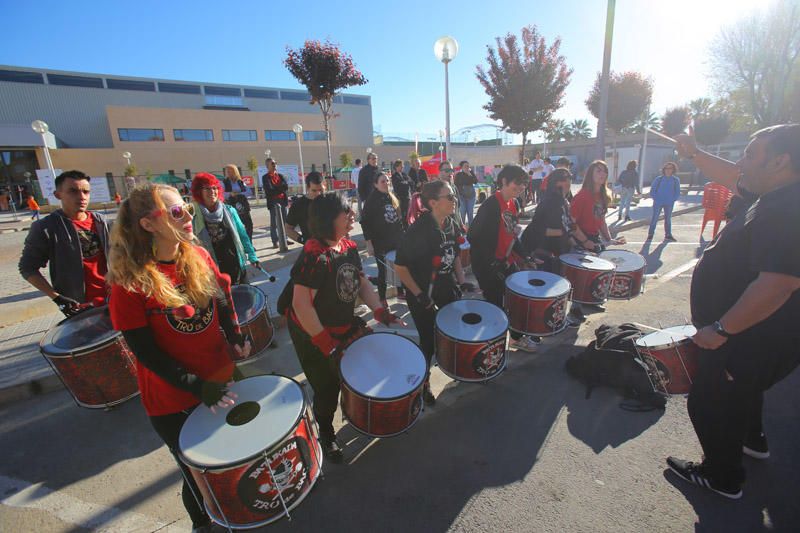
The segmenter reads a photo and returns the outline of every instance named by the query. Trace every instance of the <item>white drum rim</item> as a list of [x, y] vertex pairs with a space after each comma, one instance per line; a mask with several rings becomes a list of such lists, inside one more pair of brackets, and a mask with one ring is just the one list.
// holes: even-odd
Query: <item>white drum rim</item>
[[[635, 344], [637, 348], [652, 351], [658, 351], [675, 347], [676, 346], [685, 341], [691, 342], [691, 335], [687, 335], [682, 332], [694, 330], [693, 334], [697, 332], [697, 328], [690, 324], [685, 325], [673, 326], [664, 328], [660, 331], [656, 331], [643, 336], [636, 340]], [[665, 343], [656, 345], [647, 345], [642, 342], [648, 337], [653, 337], [656, 335], [663, 335], [665, 332], [678, 334], [684, 337], [680, 339], [676, 339], [669, 343]]]
[[[503, 336], [507, 333], [510, 323], [507, 315], [503, 310], [485, 300], [471, 299], [464, 300], [457, 300], [450, 303], [441, 308], [437, 313], [434, 323], [435, 329], [448, 338], [467, 344], [481, 344], [495, 340]], [[477, 339], [465, 340], [456, 337], [442, 329], [440, 322], [440, 316], [442, 321], [450, 317], [442, 313], [453, 312], [453, 318], [457, 319], [471, 313], [480, 314], [469, 308], [471, 307], [483, 308], [487, 310], [496, 311], [500, 311], [504, 324], [496, 333], [490, 332], [491, 334]], [[479, 326], [476, 323], [473, 327]]]
[[[568, 253], [559, 256], [559, 260], [560, 262], [576, 269], [588, 271], [596, 271], [603, 272], [616, 270], [616, 265], [610, 261], [592, 255]], [[586, 264], [603, 265], [605, 268], [591, 268]], [[576, 258], [587, 258], [589, 259], [585, 264]]]
[[[258, 287], [252, 285], [246, 284], [239, 284], [231, 286], [231, 298], [233, 301], [233, 292], [234, 288], [240, 287], [247, 288], [244, 290], [248, 290], [252, 289], [259, 292], [263, 295], [264, 299], [264, 307], [250, 319], [246, 321], [242, 322], [240, 320], [240, 325], [248, 325], [255, 321], [262, 313], [266, 314], [269, 322], [269, 299], [267, 294], [263, 290]], [[237, 312], [237, 318], [241, 319]], [[235, 309], [235, 300], [234, 302], [234, 311]]]
[[[598, 256], [602, 259], [612, 262], [616, 268], [616, 272], [623, 273], [633, 273], [645, 269], [647, 266], [647, 260], [640, 254], [627, 250], [618, 250], [605, 250]], [[627, 261], [619, 264], [615, 263], [609, 259], [606, 258], [616, 254], [627, 256], [634, 256], [640, 258], [642, 263], [634, 268], [626, 268]]]
[[[300, 390], [302, 399], [301, 406], [298, 415], [289, 429], [273, 442], [265, 445], [247, 457], [213, 465], [191, 460], [186, 454], [181, 444], [181, 436], [195, 412], [204, 407], [201, 403], [189, 416], [185, 422], [179, 436], [178, 448], [181, 461], [189, 467], [199, 470], [214, 472], [222, 472], [248, 464], [270, 452], [281, 445], [297, 428], [300, 422], [305, 417], [308, 406], [306, 396], [301, 384], [292, 378], [285, 376], [274, 374], [267, 374], [248, 377], [236, 383], [241, 383], [247, 380], [263, 378], [277, 378], [287, 380], [297, 386]], [[314, 441], [313, 436], [309, 435], [311, 441]], [[230, 412], [229, 408], [222, 413]]]
[[[569, 294], [572, 289], [572, 283], [564, 277], [559, 275], [544, 271], [521, 271], [509, 275], [504, 282], [506, 290], [516, 295], [532, 300], [554, 300]], [[534, 272], [538, 275], [547, 278], [552, 278], [556, 283], [560, 283], [563, 280], [567, 285], [566, 290], [557, 294], [546, 296], [536, 296], [523, 293], [509, 286], [509, 280], [514, 277], [521, 278], [520, 274], [524, 275], [528, 275], [529, 272]]]
[[[414, 341], [400, 334], [388, 332], [376, 332], [361, 337], [355, 341], [346, 349], [344, 354], [340, 360], [339, 369], [340, 378], [343, 384], [353, 393], [363, 398], [376, 402], [390, 402], [407, 397], [424, 384], [424, 379], [429, 370], [427, 362], [421, 349]], [[420, 379], [419, 383], [409, 388], [404, 392], [391, 396], [373, 396], [365, 392], [354, 386], [352, 380], [348, 380], [346, 374], [351, 369], [345, 365], [348, 360], [348, 355], [353, 353], [351, 350], [353, 346], [359, 343], [369, 342], [365, 340], [379, 335], [394, 339], [401, 339], [415, 348], [421, 356], [422, 366], [424, 370], [420, 375]]]

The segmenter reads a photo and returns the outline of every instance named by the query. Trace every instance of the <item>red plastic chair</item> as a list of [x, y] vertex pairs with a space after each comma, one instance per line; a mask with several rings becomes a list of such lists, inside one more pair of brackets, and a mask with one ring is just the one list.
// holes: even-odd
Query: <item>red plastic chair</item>
[[705, 209], [702, 223], [700, 237], [702, 235], [707, 223], [713, 221], [714, 225], [712, 238], [716, 236], [719, 230], [721, 223], [724, 218], [724, 214], [733, 192], [721, 185], [714, 183], [708, 183], [704, 189], [702, 205]]

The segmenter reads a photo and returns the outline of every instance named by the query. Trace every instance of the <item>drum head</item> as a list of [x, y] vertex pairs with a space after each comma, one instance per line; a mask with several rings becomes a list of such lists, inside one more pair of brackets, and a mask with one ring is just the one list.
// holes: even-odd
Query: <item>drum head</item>
[[613, 263], [616, 267], [616, 272], [634, 272], [646, 267], [646, 261], [644, 257], [637, 253], [626, 250], [607, 250], [599, 254], [600, 258], [607, 260]]
[[547, 272], [541, 271], [521, 271], [508, 276], [505, 281], [507, 289], [515, 293], [528, 297], [541, 299], [558, 297], [569, 292], [571, 288], [570, 282], [561, 276]]
[[490, 341], [505, 334], [509, 326], [509, 322], [505, 313], [494, 305], [483, 300], [459, 300], [448, 304], [439, 310], [436, 316], [436, 327], [447, 336], [459, 341], [470, 342], [481, 342]]
[[236, 285], [231, 288], [231, 292], [235, 310], [240, 323], [246, 323], [251, 321], [265, 309], [266, 305], [266, 295], [259, 288], [249, 285]]
[[114, 330], [108, 313], [107, 306], [102, 306], [85, 311], [64, 321], [47, 332], [40, 344], [42, 351], [49, 355], [68, 355], [88, 350], [100, 346], [113, 340], [121, 334]]
[[607, 260], [592, 255], [574, 254], [564, 254], [559, 257], [561, 262], [580, 269], [599, 271], [612, 271], [616, 268], [613, 263]]
[[305, 405], [303, 393], [299, 384], [290, 378], [274, 375], [267, 375], [247, 378], [232, 385], [229, 389], [238, 395], [235, 406], [228, 409], [217, 408], [216, 415], [203, 405], [198, 406], [186, 420], [179, 436], [179, 448], [185, 459], [193, 466], [212, 468], [235, 466], [255, 457], [284, 439], [297, 425], [303, 413]]
[[357, 339], [345, 351], [340, 363], [341, 377], [351, 389], [360, 394], [371, 398], [387, 400], [404, 396], [419, 386], [425, 377], [427, 370], [426, 360], [419, 347], [412, 341], [400, 335], [389, 333], [373, 333]]
[[696, 334], [697, 330], [693, 325], [682, 325], [665, 328], [661, 331], [657, 331], [644, 336], [636, 340], [636, 345], [640, 347], [651, 348], [673, 345], [690, 337]]

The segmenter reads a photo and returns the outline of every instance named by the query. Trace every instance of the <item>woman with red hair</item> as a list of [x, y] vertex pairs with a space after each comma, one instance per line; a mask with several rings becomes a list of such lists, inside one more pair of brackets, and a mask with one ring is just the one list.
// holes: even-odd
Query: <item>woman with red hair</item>
[[223, 194], [222, 185], [214, 175], [206, 173], [197, 173], [192, 182], [191, 191], [196, 207], [192, 223], [194, 233], [218, 265], [220, 271], [230, 276], [233, 284], [246, 283], [246, 260], [258, 267], [259, 262], [251, 241], [242, 222], [235, 209], [221, 201]]

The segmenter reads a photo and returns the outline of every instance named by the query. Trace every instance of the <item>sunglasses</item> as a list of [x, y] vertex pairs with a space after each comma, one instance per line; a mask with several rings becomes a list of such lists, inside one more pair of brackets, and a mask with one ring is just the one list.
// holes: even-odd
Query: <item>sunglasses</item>
[[176, 204], [165, 208], [165, 211], [169, 213], [172, 218], [176, 220], [183, 220], [184, 214], [188, 214], [191, 217], [193, 217], [195, 212], [193, 204]]
[[454, 169], [450, 168], [443, 168], [442, 171], [446, 173], [453, 173], [454, 171]]
[[437, 199], [447, 199], [448, 201], [453, 202], [455, 201], [456, 197], [454, 194], [450, 193], [451, 194], [441, 195], [443, 196], [438, 196]]

